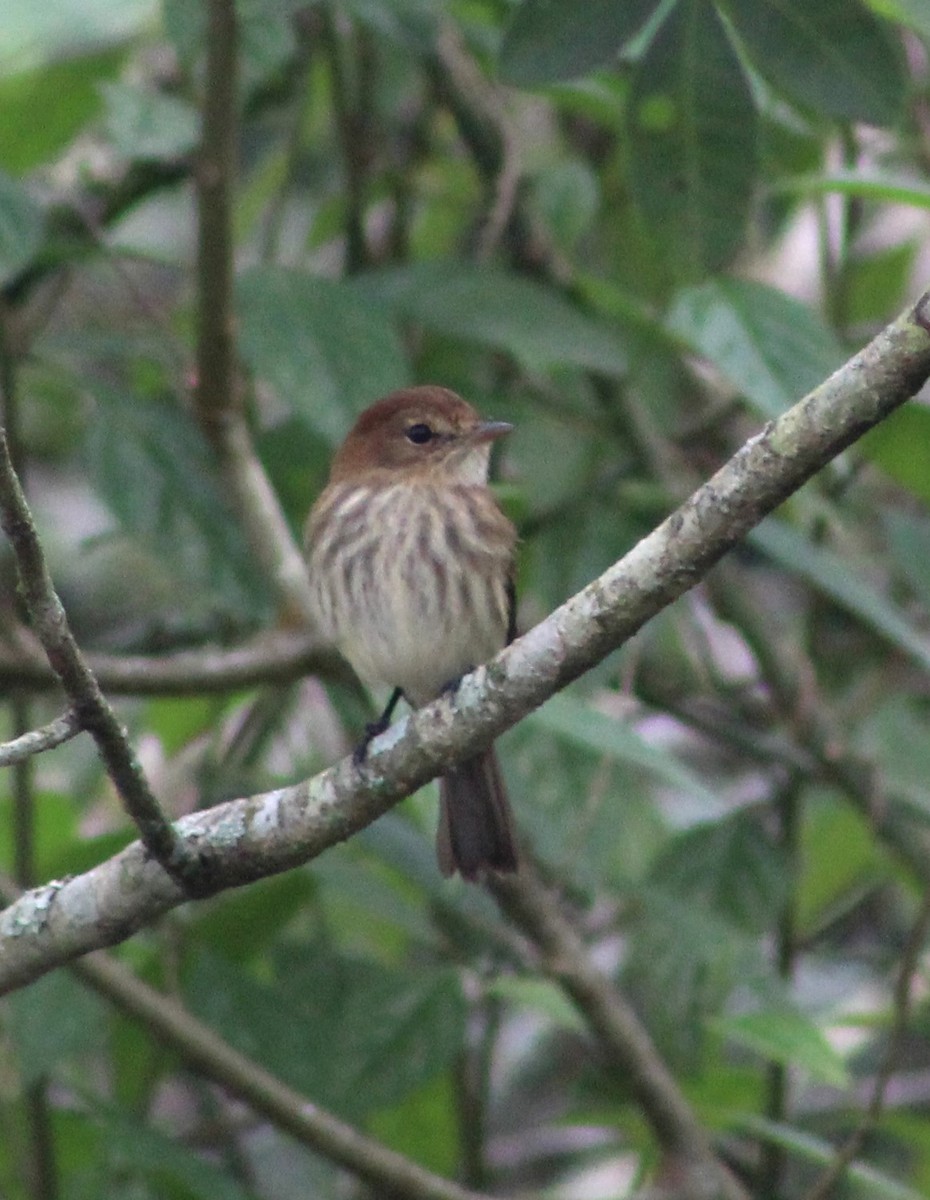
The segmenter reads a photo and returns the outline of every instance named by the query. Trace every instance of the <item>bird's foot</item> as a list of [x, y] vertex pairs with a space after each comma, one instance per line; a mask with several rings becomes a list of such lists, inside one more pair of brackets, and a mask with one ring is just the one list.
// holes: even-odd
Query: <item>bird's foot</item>
[[354, 749], [352, 755], [353, 762], [356, 767], [361, 767], [365, 761], [370, 743], [381, 734], [386, 731], [390, 723], [390, 717], [383, 716], [377, 720], [367, 723], [364, 728], [363, 736]]
[[453, 700], [463, 679], [475, 669], [473, 665], [469, 665], [458, 675], [449, 680], [443, 684], [439, 691], [439, 696], [447, 696]]

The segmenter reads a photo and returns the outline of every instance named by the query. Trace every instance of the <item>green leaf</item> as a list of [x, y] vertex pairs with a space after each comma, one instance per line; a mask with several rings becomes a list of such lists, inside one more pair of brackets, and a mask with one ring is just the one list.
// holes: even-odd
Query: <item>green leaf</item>
[[215, 588], [254, 616], [261, 611], [265, 596], [264, 586], [248, 548], [230, 512], [216, 478], [214, 461], [208, 446], [190, 417], [175, 403], [143, 399], [96, 384], [93, 393], [100, 410], [89, 425], [85, 448], [87, 467], [98, 492], [125, 531], [144, 544], [169, 565], [179, 579], [202, 588]]
[[907, 513], [898, 509], [893, 509], [883, 514], [888, 546], [894, 563], [925, 607], [930, 607], [930, 521], [927, 516]]
[[678, 834], [658, 858], [651, 871], [653, 881], [667, 891], [719, 915], [746, 932], [762, 934], [771, 929], [787, 899], [789, 882], [783, 856], [766, 832], [757, 814], [750, 812], [737, 812], [721, 820], [703, 823]]
[[860, 900], [864, 892], [886, 876], [888, 869], [887, 863], [866, 821], [844, 801], [828, 794], [810, 797], [805, 805], [801, 833], [800, 872], [795, 888], [795, 907], [799, 938], [812, 937], [825, 920], [840, 914]]
[[594, 223], [601, 200], [599, 183], [594, 170], [582, 160], [573, 158], [550, 165], [537, 173], [533, 180], [533, 198], [559, 245], [567, 251], [571, 251], [581, 237]]
[[828, 174], [802, 175], [780, 181], [775, 186], [776, 191], [805, 195], [837, 194], [855, 197], [880, 203], [900, 203], [923, 209], [930, 208], [930, 187], [919, 180], [893, 174], [870, 171], [868, 175], [856, 172], [845, 172], [839, 171]]
[[793, 1008], [782, 1006], [773, 1010], [713, 1018], [711, 1026], [725, 1037], [760, 1054], [768, 1060], [801, 1068], [807, 1072], [814, 1081], [835, 1087], [848, 1087], [849, 1075], [841, 1058], [833, 1049], [820, 1029], [804, 1014]]
[[551, 698], [542, 708], [526, 719], [528, 725], [569, 740], [598, 754], [614, 758], [646, 770], [678, 791], [688, 793], [714, 813], [719, 807], [719, 796], [709, 791], [694, 774], [669, 752], [648, 742], [628, 725], [597, 710], [574, 696], [559, 694]]
[[846, 328], [877, 327], [895, 315], [908, 301], [918, 254], [921, 249], [919, 239], [912, 239], [870, 252], [861, 253], [849, 257], [843, 300], [843, 320]]
[[519, 1008], [523, 1008], [544, 1016], [558, 1028], [574, 1033], [583, 1033], [586, 1027], [585, 1022], [562, 988], [550, 980], [525, 976], [498, 975], [488, 985], [487, 994], [503, 1000]]
[[857, 445], [857, 450], [902, 486], [924, 501], [930, 504], [930, 408], [918, 403], [910, 403], [900, 408], [864, 436]]
[[829, 116], [878, 125], [893, 125], [901, 116], [908, 87], [902, 57], [893, 43], [890, 28], [853, 0], [753, 0], [720, 0], [758, 71], [797, 103]]
[[924, 38], [930, 39], [930, 9], [925, 0], [865, 0], [868, 5], [877, 15], [906, 26]]
[[372, 1135], [396, 1152], [404, 1155], [427, 1169], [453, 1179], [461, 1163], [461, 1098], [456, 1077], [451, 1071], [426, 1083], [399, 1102], [374, 1113], [368, 1123]]
[[104, 1013], [99, 1001], [64, 972], [58, 971], [40, 978], [28, 988], [13, 993], [6, 1000], [6, 1026], [16, 1053], [23, 1085], [28, 1085], [59, 1068], [67, 1060], [87, 1056], [94, 1058], [100, 1054], [104, 1038]]
[[105, 120], [107, 134], [119, 152], [128, 158], [137, 160], [178, 158], [190, 152], [197, 144], [200, 133], [200, 118], [196, 109], [180, 99], [137, 88], [121, 82], [102, 82], [100, 89], [105, 101], [106, 113]]
[[[790, 1151], [803, 1161], [829, 1168], [836, 1156], [836, 1147], [832, 1143], [790, 1126], [753, 1115], [735, 1117], [730, 1126]], [[864, 1164], [854, 1163], [844, 1173], [844, 1184], [849, 1200], [926, 1200], [925, 1194], [889, 1178], [886, 1174]]]
[[95, 51], [118, 42], [125, 42], [153, 23], [157, 14], [157, 0], [54, 0], [46, 0], [40, 5], [33, 0], [3, 0], [3, 38], [0, 47], [0, 75], [12, 75], [29, 70], [57, 59], [74, 58], [90, 49]]
[[391, 308], [401, 318], [419, 323], [428, 330], [510, 353], [526, 370], [544, 372], [560, 366], [572, 366], [620, 377], [626, 372], [626, 355], [620, 331], [582, 312], [555, 292], [531, 280], [491, 268], [481, 268], [453, 262], [426, 262], [407, 267], [390, 268], [358, 277], [351, 286], [360, 295]]
[[[295, 42], [292, 18], [295, 12], [304, 7], [302, 0], [235, 0], [238, 30], [239, 94], [247, 97], [258, 87], [280, 73], [293, 55]], [[182, 0], [162, 0], [165, 31], [180, 59], [190, 70], [203, 52], [206, 32], [206, 6]]]
[[762, 416], [775, 418], [825, 379], [845, 360], [843, 350], [826, 326], [805, 306], [777, 290], [760, 283], [720, 277], [681, 291], [668, 315], [665, 326], [693, 351], [709, 361], [739, 389]]
[[290, 871], [280, 875], [260, 880], [248, 888], [223, 893], [211, 905], [200, 908], [192, 919], [192, 928], [201, 944], [220, 954], [229, 961], [246, 962], [266, 951], [270, 942], [284, 930], [297, 914], [306, 909], [317, 889], [317, 880], [308, 872]]
[[567, 10], [565, 0], [523, 0], [506, 31], [500, 57], [501, 76], [507, 82], [520, 86], [530, 86], [572, 79], [611, 61], [630, 38], [634, 36], [658, 6], [658, 0], [588, 0]]
[[409, 382], [409, 371], [400, 341], [384, 314], [349, 285], [278, 267], [257, 267], [246, 272], [237, 285], [241, 353], [256, 376], [273, 387], [280, 400], [308, 420], [312, 427], [334, 445], [342, 439], [358, 413], [375, 399]]
[[751, 543], [790, 572], [798, 575], [852, 613], [924, 669], [930, 669], [930, 641], [916, 629], [894, 602], [874, 589], [854, 572], [849, 562], [831, 550], [814, 545], [797, 530], [786, 523], [770, 517], [747, 536]]
[[741, 244], [756, 174], [757, 120], [752, 95], [738, 57], [713, 6], [701, 0], [680, 0], [635, 67], [629, 106], [631, 179], [634, 197], [658, 244], [664, 248], [670, 266], [680, 278], [701, 276], [727, 262]]
[[153, 1188], [149, 1195], [184, 1197], [184, 1200], [248, 1200], [254, 1193], [244, 1188], [236, 1179], [234, 1174], [159, 1132], [150, 1122], [139, 1122], [122, 1111], [104, 1110], [97, 1115], [103, 1130], [110, 1169], [115, 1178], [128, 1177], [147, 1181]]
[[42, 243], [44, 232], [44, 215], [26, 189], [4, 172], [0, 170], [0, 284], [6, 283], [20, 272], [34, 257]]
[[909, 696], [892, 693], [883, 700], [878, 700], [856, 734], [855, 745], [865, 760], [878, 766], [884, 792], [898, 802], [904, 800], [926, 818], [930, 815], [930, 723], [922, 706]]
[[299, 529], [306, 516], [309, 498], [319, 494], [325, 485], [332, 456], [332, 442], [319, 433], [304, 416], [294, 414], [258, 433], [255, 439], [255, 445], [271, 480], [281, 505], [295, 529]]
[[[96, 115], [102, 105], [97, 88], [101, 80], [112, 77], [118, 70], [124, 58], [122, 51], [105, 53], [53, 64], [7, 78], [0, 77], [0, 110], [4, 114], [0, 126], [0, 166], [17, 174], [23, 173], [50, 159], [64, 148], [84, 125]], [[68, 104], [62, 104], [62, 96], [68, 96]]]
[[693, 1064], [708, 1015], [718, 1012], [735, 983], [758, 977], [762, 968], [756, 941], [731, 922], [660, 885], [640, 885], [629, 894], [638, 916], [630, 931], [629, 951], [623, 974], [662, 1049], [680, 1065]]
[[403, 1098], [447, 1067], [461, 1051], [465, 1010], [454, 972], [403, 973], [359, 960], [339, 957], [327, 949], [302, 947], [278, 953], [275, 982], [261, 983], [217, 956], [198, 952], [186, 989], [193, 1009], [239, 1049], [252, 1056], [313, 1099], [354, 1119]]

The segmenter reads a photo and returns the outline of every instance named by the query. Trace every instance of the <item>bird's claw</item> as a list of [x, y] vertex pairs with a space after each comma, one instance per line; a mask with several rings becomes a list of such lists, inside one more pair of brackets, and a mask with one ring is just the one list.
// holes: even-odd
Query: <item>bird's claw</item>
[[443, 684], [439, 691], [439, 696], [447, 696], [453, 700], [463, 679], [475, 669], [473, 665], [470, 665], [458, 675], [449, 680]]
[[360, 767], [364, 764], [370, 743], [387, 729], [390, 723], [390, 718], [383, 717], [366, 724], [362, 738], [353, 750], [352, 757], [355, 766]]

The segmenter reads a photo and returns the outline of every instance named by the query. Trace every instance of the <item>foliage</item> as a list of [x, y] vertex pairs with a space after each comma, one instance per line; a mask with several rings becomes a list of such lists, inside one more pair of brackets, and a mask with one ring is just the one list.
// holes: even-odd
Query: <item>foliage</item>
[[[239, 168], [234, 216], [236, 342], [252, 437], [296, 535], [334, 447], [365, 403], [405, 382], [442, 382], [516, 428], [499, 469], [500, 498], [521, 528], [521, 625], [525, 628], [614, 561], [761, 424], [822, 380], [925, 283], [930, 23], [916, 0], [448, 0], [239, 0]], [[589, 676], [502, 739], [502, 758], [522, 830], [566, 894], [592, 957], [633, 1001], [701, 1120], [724, 1144], [753, 1198], [802, 1197], [856, 1124], [902, 1014], [900, 971], [921, 972], [908, 941], [930, 874], [902, 861], [890, 827], [924, 835], [930, 810], [928, 410], [917, 400], [794, 497], [728, 563]], [[205, 19], [201, 0], [6, 0], [0, 38], [0, 306], [4, 417], [72, 624], [84, 649], [126, 655], [235, 644], [275, 624], [278, 599], [258, 568], [193, 406], [197, 298], [194, 157], [204, 99]], [[408, 1157], [487, 1191], [595, 1196], [607, 1162], [611, 1196], [633, 1194], [657, 1160], [629, 1082], [604, 1068], [595, 1037], [543, 967], [518, 956], [504, 919], [481, 891], [441, 881], [431, 859], [432, 788], [347, 845], [291, 875], [190, 907], [120, 952], [140, 976], [166, 987], [242, 1053]], [[8, 1000], [2, 1018], [0, 1193], [6, 1198], [344, 1196], [345, 1177], [267, 1123], [251, 1120], [147, 1033], [59, 972]], [[119, 711], [171, 812], [304, 777], [346, 750], [365, 715], [343, 682], [322, 677], [222, 696], [127, 697]], [[4, 868], [39, 878], [84, 870], [131, 836], [83, 739], [8, 775], [0, 836]], [[916, 1197], [930, 1192], [927, 1014], [919, 1001], [897, 1069], [913, 1077], [877, 1117], [844, 1194]], [[56, 701], [14, 689], [7, 734], [52, 718]], [[17, 613], [11, 565], [3, 559], [3, 642]]]

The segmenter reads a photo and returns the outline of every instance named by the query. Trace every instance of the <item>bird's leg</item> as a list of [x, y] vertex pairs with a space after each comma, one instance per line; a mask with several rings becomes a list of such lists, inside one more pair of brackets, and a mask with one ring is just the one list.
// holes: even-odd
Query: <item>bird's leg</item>
[[382, 714], [377, 720], [367, 723], [361, 740], [353, 751], [353, 760], [356, 766], [361, 766], [366, 757], [370, 742], [388, 728], [394, 711], [403, 694], [402, 688], [395, 688]]

